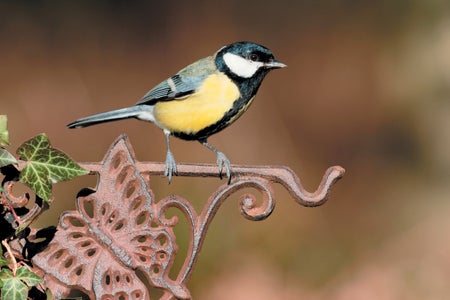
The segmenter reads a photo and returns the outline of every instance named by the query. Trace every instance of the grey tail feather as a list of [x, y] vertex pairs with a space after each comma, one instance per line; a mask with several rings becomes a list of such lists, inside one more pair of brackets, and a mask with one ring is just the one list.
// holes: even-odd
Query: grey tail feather
[[137, 106], [131, 106], [133, 107], [124, 108], [110, 111], [89, 116], [82, 118], [68, 124], [67, 127], [70, 128], [81, 128], [102, 123], [108, 122], [125, 119], [135, 117], [137, 117], [142, 111], [141, 107]]

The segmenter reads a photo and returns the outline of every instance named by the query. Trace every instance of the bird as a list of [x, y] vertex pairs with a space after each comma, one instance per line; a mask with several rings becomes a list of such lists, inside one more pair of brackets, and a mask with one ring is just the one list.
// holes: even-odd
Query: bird
[[164, 132], [167, 149], [164, 174], [168, 179], [170, 184], [173, 175], [177, 175], [177, 164], [170, 146], [170, 137], [172, 136], [185, 140], [199, 141], [202, 145], [215, 153], [221, 179], [224, 171], [230, 183], [232, 173], [230, 159], [207, 141], [210, 136], [222, 130], [237, 120], [248, 108], [252, 102], [265, 76], [272, 70], [287, 67], [275, 58], [271, 50], [259, 44], [247, 41], [241, 41], [232, 43], [222, 47], [212, 55], [199, 60], [185, 67], [171, 77], [163, 81], [149, 91], [133, 106], [96, 114], [82, 118], [68, 124], [67, 128], [81, 128], [112, 121], [132, 118], [153, 123]]

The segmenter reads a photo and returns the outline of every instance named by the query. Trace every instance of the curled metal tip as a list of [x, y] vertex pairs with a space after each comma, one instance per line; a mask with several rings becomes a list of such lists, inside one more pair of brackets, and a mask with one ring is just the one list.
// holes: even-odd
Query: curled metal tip
[[310, 207], [319, 206], [323, 204], [327, 201], [330, 190], [334, 183], [335, 183], [344, 176], [345, 172], [344, 168], [340, 166], [332, 166], [326, 170], [318, 187], [314, 192], [308, 192], [302, 185], [299, 179], [295, 173], [288, 167], [284, 167], [280, 177], [276, 177], [279, 179], [278, 183], [282, 184], [290, 193], [293, 198], [300, 204], [304, 206]]

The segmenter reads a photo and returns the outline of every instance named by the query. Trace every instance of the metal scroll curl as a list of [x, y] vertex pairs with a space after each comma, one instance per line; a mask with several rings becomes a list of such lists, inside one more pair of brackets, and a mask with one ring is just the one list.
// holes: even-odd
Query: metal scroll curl
[[[193, 270], [194, 265], [198, 257], [209, 226], [220, 207], [232, 194], [244, 188], [253, 188], [262, 194], [262, 201], [258, 206], [255, 195], [248, 193], [241, 196], [240, 205], [241, 212], [246, 219], [253, 220], [262, 220], [268, 217], [272, 212], [275, 206], [272, 187], [269, 180], [248, 176], [233, 179], [229, 184], [222, 184], [209, 198], [199, 216], [190, 203], [190, 202], [180, 196], [172, 195], [163, 199], [158, 202], [158, 219], [160, 223], [169, 226], [174, 226], [177, 222], [177, 218], [166, 219], [164, 215], [169, 208], [177, 208], [183, 213], [188, 221], [190, 232], [190, 242], [185, 261], [176, 280], [178, 284], [185, 284], [188, 280]], [[168, 292], [161, 299], [174, 299]]]
[[30, 196], [26, 191], [19, 195], [15, 195], [13, 191], [14, 187], [18, 181], [14, 180], [10, 180], [2, 183], [3, 191], [0, 196], [0, 203], [8, 207], [10, 212], [6, 213], [4, 217], [11, 224], [12, 228], [17, 229], [23, 224], [29, 224], [36, 218], [44, 211], [48, 209], [48, 203], [43, 202], [36, 194], [33, 206], [29, 209], [25, 209], [26, 213], [18, 216], [15, 210], [20, 208], [24, 208], [29, 205], [30, 200]]

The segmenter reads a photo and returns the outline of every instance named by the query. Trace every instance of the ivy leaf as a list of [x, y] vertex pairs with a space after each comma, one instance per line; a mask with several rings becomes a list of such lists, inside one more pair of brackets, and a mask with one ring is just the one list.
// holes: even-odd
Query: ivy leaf
[[0, 115], [0, 146], [8, 146], [9, 144], [9, 133], [7, 129], [7, 116], [5, 115]]
[[2, 288], [4, 283], [4, 280], [7, 280], [13, 277], [12, 272], [11, 270], [6, 268], [2, 268], [0, 271], [0, 288]]
[[16, 270], [16, 277], [26, 283], [27, 286], [30, 287], [38, 284], [42, 282], [44, 280], [31, 271], [25, 266], [23, 266]]
[[27, 298], [28, 292], [28, 288], [25, 283], [18, 279], [12, 276], [4, 279], [2, 279], [3, 283], [1, 290], [2, 299], [17, 300], [26, 300]]
[[2, 269], [0, 272], [1, 289], [1, 293], [2, 299], [21, 300], [26, 300], [28, 293], [28, 288], [24, 282], [17, 278], [13, 276], [11, 270], [7, 269]]
[[4, 256], [0, 256], [0, 267], [10, 264], [11, 262], [3, 257]]
[[51, 291], [49, 291], [51, 290], [47, 288], [45, 292], [46, 296], [46, 299], [49, 300], [53, 300], [55, 299]]
[[85, 175], [89, 172], [80, 166], [65, 153], [52, 147], [48, 138], [45, 134], [41, 134], [23, 143], [17, 150], [17, 153], [21, 159], [25, 161], [26, 163], [20, 175], [19, 181], [29, 186], [39, 197], [46, 201], [50, 200], [52, 188], [52, 184], [62, 181], [71, 179], [77, 176]]
[[3, 268], [2, 270], [1, 268], [0, 275], [0, 280], [3, 281], [4, 279], [8, 279], [9, 277], [13, 277], [12, 272], [10, 269]]
[[6, 150], [2, 148], [0, 148], [0, 168], [6, 166], [6, 165], [15, 164], [17, 163], [17, 161], [13, 155]]

